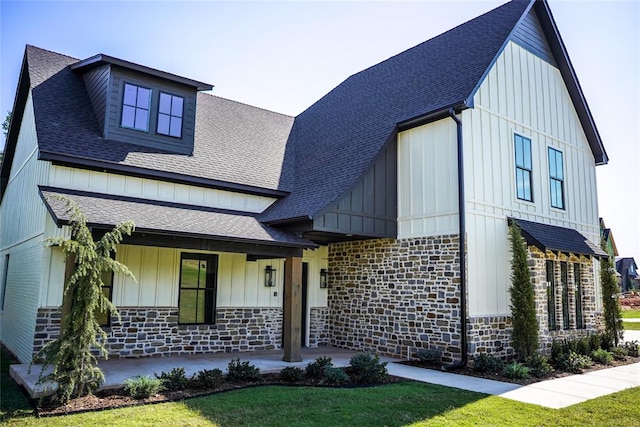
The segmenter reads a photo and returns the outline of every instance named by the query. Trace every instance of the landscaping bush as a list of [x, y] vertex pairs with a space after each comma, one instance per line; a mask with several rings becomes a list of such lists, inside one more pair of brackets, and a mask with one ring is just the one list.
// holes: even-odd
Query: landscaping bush
[[[601, 348], [607, 351], [609, 351], [613, 348], [615, 347], [613, 334], [609, 333], [606, 333], [606, 332], [601, 334], [601, 345], [600, 343]], [[622, 332], [619, 333], [622, 334]]]
[[538, 353], [534, 354], [526, 359], [525, 364], [529, 369], [529, 373], [535, 377], [540, 378], [545, 376], [554, 371], [554, 370], [545, 356]]
[[559, 367], [565, 355], [564, 349], [561, 341], [553, 339], [552, 343], [551, 352], [551, 362], [554, 366]]
[[350, 366], [352, 369], [352, 378], [356, 384], [366, 384], [379, 383], [383, 382], [387, 379], [388, 373], [386, 368], [387, 362], [380, 362], [379, 357], [368, 353], [363, 353], [352, 356], [350, 360]]
[[521, 379], [525, 379], [529, 378], [529, 368], [526, 366], [518, 362], [514, 362], [505, 366], [503, 370], [504, 375], [509, 378]]
[[302, 380], [304, 377], [304, 370], [296, 367], [285, 367], [280, 371], [279, 378], [286, 382], [294, 382]]
[[330, 364], [325, 366], [324, 371], [323, 377], [322, 381], [327, 384], [336, 385], [340, 385], [345, 384], [349, 382], [349, 377], [342, 369], [334, 367]]
[[582, 373], [585, 368], [592, 366], [593, 362], [588, 356], [581, 355], [574, 352], [570, 352], [560, 363], [561, 369], [567, 372], [576, 373]]
[[173, 391], [184, 390], [189, 385], [189, 380], [186, 376], [184, 368], [174, 368], [169, 372], [162, 372], [160, 375], [154, 374], [160, 381], [163, 389], [169, 391]]
[[473, 357], [474, 361], [472, 369], [477, 372], [486, 373], [501, 373], [504, 367], [504, 362], [499, 358], [490, 354], [481, 353]]
[[149, 376], [138, 376], [124, 380], [125, 391], [132, 397], [136, 399], [144, 399], [156, 394], [160, 391], [161, 385], [161, 380], [157, 378], [153, 378]]
[[255, 381], [261, 379], [261, 374], [259, 368], [253, 365], [248, 361], [240, 362], [240, 358], [229, 361], [228, 368], [227, 380], [232, 382]]
[[603, 349], [598, 349], [600, 350], [596, 350], [591, 353], [591, 359], [596, 362], [603, 365], [610, 365], [613, 361], [613, 354], [610, 352]]
[[612, 349], [612, 352], [614, 360], [619, 361], [625, 361], [627, 358], [628, 353], [627, 349], [622, 346], [619, 346]]
[[220, 385], [223, 381], [223, 372], [218, 368], [210, 370], [202, 370], [197, 373], [197, 380], [199, 385], [204, 388], [214, 388]]
[[601, 335], [597, 333], [596, 333], [589, 336], [590, 342], [590, 351], [594, 351], [600, 349], [601, 347]]
[[433, 366], [440, 366], [442, 363], [442, 354], [440, 350], [434, 349], [418, 349], [416, 356], [422, 363]]
[[577, 340], [577, 350], [576, 352], [583, 355], [589, 355], [592, 351], [597, 349], [592, 349], [591, 346], [590, 340], [588, 336], [584, 336], [586, 337], [582, 337]]
[[322, 356], [317, 358], [314, 362], [310, 362], [305, 369], [306, 376], [311, 379], [318, 380], [322, 379], [325, 374], [325, 368], [328, 366], [333, 366], [331, 357]]
[[627, 352], [627, 355], [633, 357], [639, 357], [640, 353], [640, 343], [637, 341], [632, 341], [628, 342], [624, 342], [623, 346]]

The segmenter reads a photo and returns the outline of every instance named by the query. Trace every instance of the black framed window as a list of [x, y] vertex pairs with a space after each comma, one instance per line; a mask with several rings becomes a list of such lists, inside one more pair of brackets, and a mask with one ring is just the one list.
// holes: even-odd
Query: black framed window
[[157, 133], [179, 138], [181, 137], [184, 99], [181, 97], [161, 92], [159, 102], [158, 112]]
[[569, 329], [570, 324], [569, 301], [568, 273], [568, 267], [567, 262], [560, 262], [561, 272], [562, 299], [562, 305], [563, 329]]
[[181, 258], [179, 292], [179, 311], [178, 320], [180, 324], [210, 324], [215, 323], [215, 314], [217, 279], [217, 265], [218, 259], [217, 255], [190, 253], [182, 253]]
[[151, 100], [151, 89], [127, 83], [125, 83], [124, 88], [121, 123], [121, 127], [144, 131], [148, 131], [149, 127], [149, 112]]
[[555, 285], [554, 266], [554, 262], [551, 260], [546, 260], [546, 270], [547, 292], [547, 304], [548, 318], [549, 330], [557, 330], [556, 320], [555, 299]]
[[548, 148], [549, 167], [550, 187], [551, 206], [555, 208], [563, 209], [565, 208], [564, 185], [563, 156], [562, 152], [552, 148]]
[[[106, 298], [110, 301], [112, 301], [113, 293], [113, 279], [114, 275], [112, 271], [108, 272], [102, 272], [101, 278], [103, 283], [101, 287], [102, 292]], [[96, 310], [95, 315], [96, 320], [100, 326], [107, 327], [111, 326], [111, 314], [109, 310]]]
[[576, 322], [576, 328], [583, 329], [585, 326], [583, 314], [582, 299], [581, 269], [581, 265], [578, 263], [574, 263], [574, 274], [575, 296]]
[[516, 188], [517, 198], [521, 200], [533, 201], [532, 182], [532, 169], [531, 146], [531, 141], [530, 139], [517, 134], [514, 135], [515, 153], [516, 177]]

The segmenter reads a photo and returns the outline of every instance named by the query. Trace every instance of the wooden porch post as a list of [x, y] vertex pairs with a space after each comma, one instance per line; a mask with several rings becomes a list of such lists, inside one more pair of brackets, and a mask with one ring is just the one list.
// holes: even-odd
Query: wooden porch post
[[284, 355], [283, 360], [289, 362], [298, 362], [302, 361], [301, 350], [302, 288], [302, 257], [287, 256], [286, 261], [284, 288], [284, 300], [283, 339]]

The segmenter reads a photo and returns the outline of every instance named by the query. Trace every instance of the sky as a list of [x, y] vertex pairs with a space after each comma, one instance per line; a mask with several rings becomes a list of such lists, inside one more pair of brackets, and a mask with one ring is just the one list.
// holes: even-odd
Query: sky
[[[214, 85], [213, 94], [285, 114], [297, 115], [349, 76], [494, 8], [505, 1], [290, 1], [225, 2], [221, 1], [0, 1], [0, 114], [4, 117], [12, 108], [25, 46], [30, 44], [81, 59], [102, 53]], [[610, 159], [609, 164], [597, 167], [599, 212], [612, 231], [621, 256], [632, 256], [640, 261], [640, 86], [640, 1], [549, 0], [550, 7]]]

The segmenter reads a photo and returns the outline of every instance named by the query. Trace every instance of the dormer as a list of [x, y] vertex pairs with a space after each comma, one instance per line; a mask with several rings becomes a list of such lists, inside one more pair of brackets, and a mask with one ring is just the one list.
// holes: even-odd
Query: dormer
[[104, 140], [114, 140], [175, 153], [189, 155], [193, 154], [197, 92], [212, 89], [212, 85], [182, 77], [101, 54], [72, 64], [71, 69], [82, 75]]

